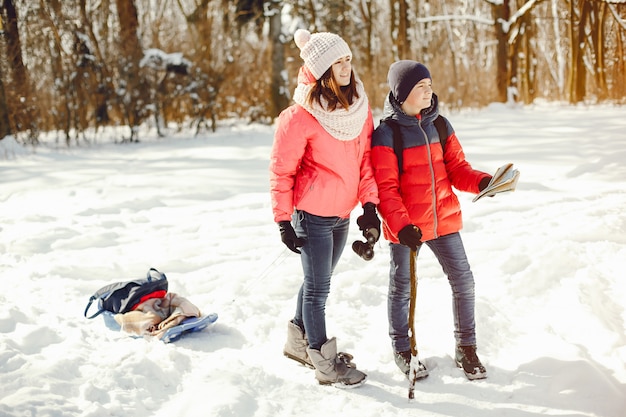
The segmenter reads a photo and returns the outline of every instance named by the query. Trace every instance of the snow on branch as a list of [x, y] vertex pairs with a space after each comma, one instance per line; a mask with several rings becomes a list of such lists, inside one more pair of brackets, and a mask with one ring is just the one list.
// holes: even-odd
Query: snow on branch
[[190, 61], [184, 58], [182, 53], [178, 52], [169, 54], [157, 48], [151, 48], [144, 51], [144, 55], [140, 63], [140, 67], [146, 67], [155, 70], [163, 70], [180, 74], [188, 74], [188, 69], [193, 65]]
[[[438, 16], [432, 16], [420, 18], [417, 18], [416, 21], [422, 23], [428, 23], [444, 21], [470, 21], [492, 26], [496, 23], [493, 19], [472, 15], [440, 15]], [[527, 13], [538, 3], [543, 0], [529, 0], [512, 15], [510, 19], [506, 21], [499, 19], [497, 21], [502, 27], [503, 33], [508, 33], [513, 25], [522, 17]], [[489, 3], [495, 5], [502, 5], [502, 0], [485, 0]], [[613, 1], [626, 2], [626, 0], [604, 0], [607, 1]]]
[[498, 20], [500, 24], [501, 23], [504, 33], [509, 33], [510, 27], [516, 23], [518, 19], [522, 17], [534, 7], [536, 3], [540, 2], [542, 0], [530, 0], [527, 2], [514, 13], [508, 21], [504, 21], [500, 19]]
[[[611, 2], [609, 2], [608, 6], [616, 21], [620, 27], [624, 30], [626, 30], [626, 19], [622, 19], [616, 9], [614, 4], [611, 4]], [[626, 3], [626, 0], [617, 0], [621, 3]]]
[[492, 25], [495, 23], [493, 19], [484, 18], [479, 16], [471, 15], [441, 15], [437, 16], [432, 16], [414, 19], [420, 23], [428, 23], [446, 21], [471, 21], [488, 25]]

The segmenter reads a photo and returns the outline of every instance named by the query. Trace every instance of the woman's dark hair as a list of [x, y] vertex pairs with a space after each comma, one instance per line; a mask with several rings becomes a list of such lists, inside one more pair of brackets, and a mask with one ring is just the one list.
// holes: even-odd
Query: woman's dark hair
[[327, 111], [335, 111], [337, 107], [341, 107], [347, 110], [352, 103], [359, 97], [356, 86], [354, 71], [351, 71], [350, 82], [347, 86], [340, 86], [332, 75], [332, 66], [316, 82], [309, 93], [308, 100], [310, 105], [315, 101], [323, 107], [321, 99], [323, 96], [328, 104]]

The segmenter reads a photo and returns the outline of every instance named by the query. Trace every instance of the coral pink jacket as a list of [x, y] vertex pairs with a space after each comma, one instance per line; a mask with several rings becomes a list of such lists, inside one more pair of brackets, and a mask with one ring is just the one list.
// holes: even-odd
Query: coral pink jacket
[[294, 104], [279, 114], [270, 161], [270, 183], [273, 213], [275, 222], [290, 220], [295, 208], [319, 216], [348, 218], [359, 201], [363, 204], [370, 202], [378, 204], [378, 192], [370, 159], [371, 137], [373, 130], [373, 122], [371, 111], [361, 132], [355, 139], [344, 141], [335, 138], [325, 131], [315, 118], [300, 105]]

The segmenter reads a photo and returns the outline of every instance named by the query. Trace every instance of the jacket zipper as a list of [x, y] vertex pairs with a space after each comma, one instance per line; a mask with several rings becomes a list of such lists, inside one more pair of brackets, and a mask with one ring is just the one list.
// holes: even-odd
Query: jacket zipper
[[422, 120], [418, 118], [418, 125], [420, 129], [424, 135], [427, 149], [428, 158], [431, 180], [432, 207], [434, 215], [433, 221], [434, 231], [434, 238], [438, 238], [438, 232], [437, 234], [438, 226], [438, 218], [436, 202], [436, 192], [435, 188], [436, 186], [434, 170], [430, 146], [430, 141], [425, 131], [422, 126]]

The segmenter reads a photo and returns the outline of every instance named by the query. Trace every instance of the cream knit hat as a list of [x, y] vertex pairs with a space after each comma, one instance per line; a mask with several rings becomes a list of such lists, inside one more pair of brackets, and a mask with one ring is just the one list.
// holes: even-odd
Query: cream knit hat
[[308, 31], [303, 29], [298, 29], [294, 35], [294, 40], [300, 51], [300, 57], [303, 59], [306, 66], [317, 81], [328, 70], [337, 59], [347, 56], [352, 57], [351, 50], [345, 41], [339, 36], [335, 34], [326, 32], [321, 32], [312, 34]]

